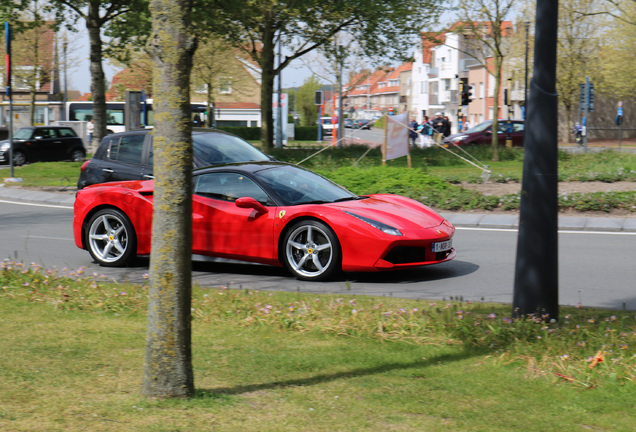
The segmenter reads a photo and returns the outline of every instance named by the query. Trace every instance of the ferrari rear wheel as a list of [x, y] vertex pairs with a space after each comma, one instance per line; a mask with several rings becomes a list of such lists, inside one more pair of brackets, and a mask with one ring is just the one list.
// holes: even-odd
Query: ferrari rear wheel
[[312, 281], [325, 280], [339, 270], [341, 257], [339, 245], [336, 235], [326, 224], [317, 221], [308, 220], [297, 223], [288, 231], [284, 239], [284, 264], [298, 279]]
[[120, 266], [124, 266], [131, 261], [135, 257], [136, 247], [136, 239], [133, 226], [128, 217], [122, 212], [116, 209], [111, 208], [98, 211], [89, 221], [86, 237], [86, 244], [89, 252], [93, 258], [99, 265], [111, 267]]

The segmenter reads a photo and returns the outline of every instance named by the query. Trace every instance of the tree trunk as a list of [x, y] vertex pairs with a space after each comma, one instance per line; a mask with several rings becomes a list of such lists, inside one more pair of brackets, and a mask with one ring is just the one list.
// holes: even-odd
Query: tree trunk
[[272, 105], [274, 77], [274, 46], [273, 37], [275, 36], [268, 25], [263, 35], [263, 44], [261, 56], [261, 79], [262, 83], [261, 88], [261, 143], [264, 149], [268, 150], [273, 148], [273, 110]]
[[499, 145], [498, 126], [500, 93], [502, 70], [502, 60], [504, 59], [494, 55], [494, 78], [495, 83], [494, 94], [493, 112], [492, 135], [492, 139], [491, 143], [492, 147], [492, 161], [496, 162], [499, 161], [499, 154], [498, 149]]
[[90, 0], [88, 4], [89, 5], [88, 12], [86, 19], [86, 25], [89, 37], [91, 84], [91, 90], [93, 102], [93, 111], [94, 125], [93, 141], [99, 143], [107, 134], [107, 122], [105, 98], [105, 77], [102, 62], [101, 19], [99, 15], [102, 2], [99, 0]]
[[155, 121], [154, 145], [154, 171], [155, 179], [148, 319], [145, 362], [142, 393], [147, 397], [160, 398], [189, 397], [195, 392], [191, 356], [191, 282], [192, 224], [192, 146], [190, 112], [190, 74], [195, 46], [190, 18], [192, 7], [191, 0], [151, 0], [149, 5], [153, 23], [153, 32], [148, 48], [155, 63], [153, 78]]

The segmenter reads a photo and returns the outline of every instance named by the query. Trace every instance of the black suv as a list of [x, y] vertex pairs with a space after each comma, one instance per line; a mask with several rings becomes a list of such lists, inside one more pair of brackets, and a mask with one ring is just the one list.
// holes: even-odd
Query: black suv
[[[81, 189], [88, 185], [115, 181], [149, 179], [153, 179], [153, 134], [151, 130], [146, 129], [108, 135], [101, 142], [92, 159], [87, 162], [82, 166], [77, 188]], [[197, 168], [226, 163], [257, 161], [271, 161], [270, 157], [266, 155], [241, 138], [232, 134], [213, 129], [196, 128], [192, 131], [193, 147], [193, 166]]]
[[[42, 161], [57, 161], [62, 160], [83, 161], [85, 157], [86, 151], [82, 139], [78, 137], [74, 130], [70, 127], [62, 126], [36, 126], [34, 127], [25, 127], [16, 131], [13, 137], [13, 163], [17, 166], [23, 165], [27, 162]], [[0, 163], [9, 163], [10, 153], [10, 140], [0, 141]]]

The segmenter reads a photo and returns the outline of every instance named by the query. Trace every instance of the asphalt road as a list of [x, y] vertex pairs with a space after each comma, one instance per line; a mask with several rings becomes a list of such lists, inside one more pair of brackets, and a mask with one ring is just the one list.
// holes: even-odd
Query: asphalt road
[[[202, 286], [211, 287], [225, 286], [235, 288], [388, 296], [441, 301], [456, 298], [472, 301], [512, 302], [517, 233], [514, 229], [458, 228], [454, 240], [454, 245], [458, 252], [456, 260], [439, 265], [397, 272], [347, 274], [336, 280], [325, 282], [306, 282], [298, 281], [281, 268], [227, 261], [195, 261], [193, 268], [193, 279]], [[570, 231], [559, 234], [560, 304], [592, 306], [636, 310], [635, 267], [633, 263], [636, 236], [634, 232], [608, 232]], [[134, 266], [121, 269], [100, 267], [93, 263], [88, 252], [78, 249], [72, 240], [72, 209], [67, 206], [20, 204], [0, 200], [0, 257], [29, 263], [34, 262], [47, 267], [69, 272], [84, 269], [85, 274], [99, 274], [118, 281], [142, 282], [148, 271], [148, 259], [141, 258]]]

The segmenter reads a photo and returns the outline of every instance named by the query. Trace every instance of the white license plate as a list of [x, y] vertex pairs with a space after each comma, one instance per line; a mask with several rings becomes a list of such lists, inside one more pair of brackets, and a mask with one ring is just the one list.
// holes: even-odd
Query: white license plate
[[432, 243], [432, 251], [435, 252], [441, 252], [449, 250], [452, 248], [452, 240], [448, 240], [448, 241]]

